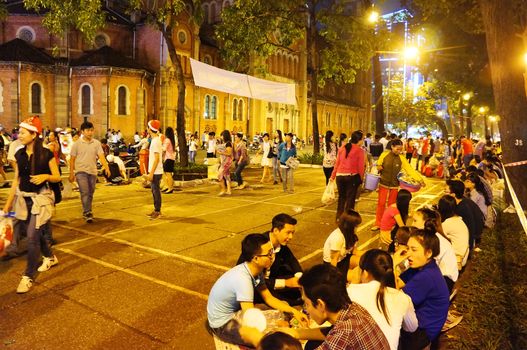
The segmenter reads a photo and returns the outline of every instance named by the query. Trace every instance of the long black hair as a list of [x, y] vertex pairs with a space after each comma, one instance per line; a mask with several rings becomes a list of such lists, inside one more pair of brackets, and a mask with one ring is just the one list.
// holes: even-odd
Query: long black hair
[[342, 233], [345, 237], [346, 249], [350, 249], [358, 242], [358, 238], [355, 232], [356, 227], [363, 221], [360, 215], [356, 210], [348, 209], [343, 212], [339, 218], [339, 228]]
[[167, 127], [165, 132], [165, 136], [169, 139], [172, 144], [172, 147], [175, 152], [175, 140], [174, 129], [171, 127]]
[[475, 187], [476, 191], [483, 195], [483, 196], [485, 200], [485, 204], [488, 206], [492, 204], [492, 201], [488, 194], [482, 181], [478, 174], [474, 173], [469, 173], [466, 178], [468, 180], [475, 184]]
[[279, 142], [278, 142], [279, 144], [283, 143], [283, 135], [281, 130], [277, 129], [276, 132], [278, 136]]
[[445, 195], [440, 198], [440, 199], [438, 203], [438, 209], [442, 222], [451, 217], [455, 216], [455, 212], [457, 205], [455, 198], [449, 195]]
[[385, 292], [387, 287], [395, 288], [395, 279], [393, 267], [393, 261], [391, 255], [386, 251], [379, 249], [372, 249], [367, 251], [362, 255], [358, 266], [363, 270], [368, 272], [376, 281], [380, 282], [380, 286], [376, 296], [376, 303], [378, 310], [382, 312], [388, 323], [391, 324], [385, 301]]
[[396, 205], [402, 219], [403, 223], [407, 223], [406, 222], [408, 218], [409, 204], [412, 198], [412, 194], [407, 190], [403, 189], [399, 189], [396, 200]]
[[332, 144], [331, 138], [332, 138], [334, 134], [333, 131], [329, 130], [327, 131], [326, 132], [325, 138], [326, 148], [326, 153], [330, 153], [331, 151], [331, 142]]
[[350, 142], [345, 145], [346, 151], [346, 159], [351, 149], [353, 144], [357, 144], [363, 137], [363, 132], [359, 130], [357, 130], [352, 133]]
[[32, 131], [28, 131], [33, 135], [37, 134], [33, 142], [33, 156], [31, 159], [31, 175], [38, 175], [36, 172], [37, 169], [44, 169], [49, 167], [48, 160], [47, 155], [46, 157], [47, 152], [52, 152], [44, 147], [43, 141], [38, 134]]

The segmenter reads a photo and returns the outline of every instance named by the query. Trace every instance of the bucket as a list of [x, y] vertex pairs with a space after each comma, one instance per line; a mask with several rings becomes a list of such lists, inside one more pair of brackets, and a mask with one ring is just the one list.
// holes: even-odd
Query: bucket
[[366, 190], [375, 191], [377, 188], [380, 180], [380, 176], [379, 175], [375, 175], [370, 173], [366, 173], [365, 176], [364, 187]]

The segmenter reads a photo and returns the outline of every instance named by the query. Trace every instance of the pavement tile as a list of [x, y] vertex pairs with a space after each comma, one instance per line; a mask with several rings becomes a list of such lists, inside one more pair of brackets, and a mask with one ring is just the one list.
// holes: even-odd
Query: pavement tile
[[55, 294], [35, 298], [32, 290], [33, 298], [24, 303], [17, 305], [16, 308], [4, 309], [0, 318], [0, 340], [6, 349], [121, 349], [125, 350], [134, 349], [157, 349], [164, 343], [155, 340], [146, 335], [124, 326], [85, 307]]
[[94, 310], [104, 314], [130, 327], [142, 330], [143, 333], [167, 343], [176, 338], [192, 323], [197, 319], [203, 318], [206, 312], [206, 301], [195, 296], [186, 294], [122, 272], [117, 272], [63, 291], [68, 297], [83, 304], [89, 305]]

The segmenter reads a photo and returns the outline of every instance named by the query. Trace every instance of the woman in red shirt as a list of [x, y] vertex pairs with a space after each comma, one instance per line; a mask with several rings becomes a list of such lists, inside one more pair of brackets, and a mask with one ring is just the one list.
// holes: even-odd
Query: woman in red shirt
[[365, 164], [365, 155], [361, 146], [363, 142], [363, 131], [354, 131], [351, 136], [351, 141], [338, 149], [337, 159], [331, 177], [332, 181], [336, 180], [339, 196], [337, 210], [337, 220], [344, 211], [348, 209], [354, 209], [357, 191], [364, 178]]

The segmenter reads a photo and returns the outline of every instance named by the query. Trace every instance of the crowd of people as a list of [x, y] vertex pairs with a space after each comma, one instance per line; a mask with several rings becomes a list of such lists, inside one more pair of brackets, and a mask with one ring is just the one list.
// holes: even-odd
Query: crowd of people
[[[323, 172], [327, 186], [334, 185], [339, 193], [334, 229], [323, 244], [321, 263], [305, 271], [288, 246], [294, 236], [298, 219], [283, 213], [274, 216], [269, 232], [248, 234], [243, 240], [237, 265], [221, 276], [211, 289], [207, 306], [207, 329], [217, 338], [227, 342], [267, 349], [283, 345], [298, 348], [299, 340], [307, 340], [304, 349], [424, 349], [437, 340], [440, 332], [458, 324], [462, 316], [448, 310], [456, 291], [456, 283], [471, 257], [479, 251], [485, 228], [492, 228], [495, 222], [494, 195], [503, 178], [499, 158], [499, 145], [489, 140], [475, 142], [462, 136], [459, 140], [433, 140], [429, 134], [417, 141], [386, 134], [373, 136], [357, 130], [348, 137], [342, 133], [337, 140], [333, 132], [328, 131], [324, 140]], [[20, 237], [28, 236], [27, 268], [17, 288], [18, 294], [30, 291], [37, 272], [45, 272], [59, 262], [52, 250], [51, 217], [54, 205], [60, 201], [61, 161], [68, 161], [70, 182], [76, 183], [80, 192], [83, 219], [93, 223], [92, 203], [100, 165], [107, 177], [111, 178], [110, 164], [118, 162], [119, 153], [110, 154], [107, 139], [100, 142], [94, 138], [94, 126], [89, 121], [82, 124], [65, 158], [59, 131], [43, 131], [40, 119], [36, 115], [22, 122], [15, 138], [11, 139], [6, 157], [15, 173], [3, 212], [14, 211], [16, 217], [14, 250]], [[168, 127], [162, 135], [160, 120], [149, 120], [147, 135], [134, 137], [134, 147], [147, 152], [140, 167], [150, 183], [154, 209], [148, 216], [153, 220], [161, 217], [162, 193], [173, 192], [172, 174], [178, 151], [173, 129]], [[262, 183], [282, 184], [284, 193], [294, 192], [293, 176], [297, 154], [293, 134], [275, 130], [272, 139], [268, 133], [262, 133], [257, 153], [262, 156]], [[238, 188], [244, 189], [243, 171], [250, 161], [245, 136], [224, 130], [219, 136], [209, 132], [205, 146], [208, 158], [219, 158], [218, 178], [222, 196], [231, 194], [231, 167]], [[376, 223], [371, 230], [379, 230], [379, 248], [362, 251], [358, 248], [357, 228], [363, 220], [355, 207], [367, 174], [378, 175]], [[291, 316], [293, 328], [287, 323], [275, 333], [268, 334], [242, 324], [243, 313], [261, 303]], [[425, 186], [425, 177], [434, 175], [445, 179], [445, 192], [433, 207], [422, 207], [410, 212], [411, 193]], [[191, 153], [200, 146], [193, 134], [189, 139]], [[126, 176], [118, 163], [119, 175]], [[166, 188], [160, 189], [163, 177]]]
[[[498, 146], [486, 139], [485, 146], [461, 136], [459, 141], [432, 140], [429, 134], [419, 140], [404, 139], [388, 134], [371, 136], [360, 131], [354, 131], [349, 139], [345, 134], [336, 139], [333, 132], [328, 131], [325, 136], [323, 169], [327, 186], [335, 181], [339, 196], [337, 206], [335, 228], [326, 239], [321, 263], [304, 271], [288, 245], [293, 238], [297, 219], [283, 213], [273, 217], [271, 230], [267, 233], [246, 235], [242, 243], [242, 252], [236, 266], [224, 274], [212, 287], [207, 305], [208, 329], [216, 338], [230, 343], [262, 348], [269, 338], [274, 339], [274, 349], [301, 349], [299, 340], [307, 340], [303, 349], [427, 349], [437, 340], [441, 332], [449, 330], [461, 321], [462, 316], [449, 308], [456, 293], [456, 284], [470, 258], [480, 251], [481, 238], [485, 228], [493, 228], [496, 213], [493, 207], [493, 193], [503, 185]], [[378, 173], [379, 179], [375, 230], [379, 230], [379, 248], [359, 251], [356, 230], [363, 220], [355, 207], [365, 175], [372, 172]], [[426, 169], [435, 157], [449, 172], [438, 173], [436, 164], [434, 175], [445, 179], [444, 193], [433, 206], [420, 207], [410, 212], [412, 193], [425, 186]], [[294, 320], [268, 333], [245, 324], [243, 314], [263, 302], [269, 308], [282, 311]], [[401, 186], [401, 178], [415, 186]]]

